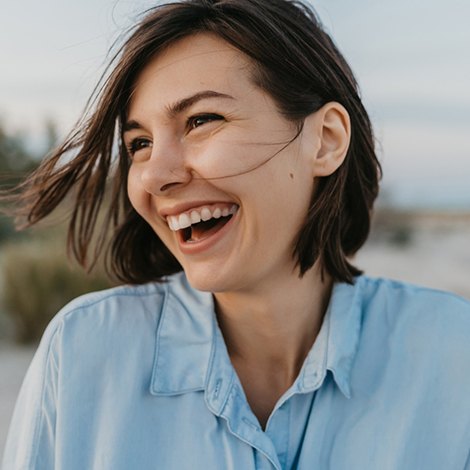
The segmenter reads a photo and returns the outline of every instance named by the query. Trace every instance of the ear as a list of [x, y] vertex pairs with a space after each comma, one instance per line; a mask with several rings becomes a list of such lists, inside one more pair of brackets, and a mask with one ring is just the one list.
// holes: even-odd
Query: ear
[[[351, 128], [349, 115], [346, 109], [340, 104], [336, 102], [329, 102], [317, 111], [306, 118], [304, 125], [304, 129], [310, 135], [307, 139], [314, 146], [309, 148], [315, 150], [311, 160], [313, 176], [328, 176], [334, 173], [342, 164], [346, 156], [349, 147], [351, 132]], [[315, 142], [311, 141], [312, 137]]]

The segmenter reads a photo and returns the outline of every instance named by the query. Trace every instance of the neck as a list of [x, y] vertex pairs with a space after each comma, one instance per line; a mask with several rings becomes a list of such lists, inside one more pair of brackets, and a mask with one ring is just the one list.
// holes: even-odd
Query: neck
[[306, 356], [311, 348], [320, 329], [330, 296], [332, 283], [329, 276], [322, 280], [318, 267], [314, 266], [301, 278], [290, 275], [285, 278], [272, 281], [269, 285], [262, 288], [233, 292], [216, 293], [215, 298], [219, 324], [227, 346], [230, 357], [235, 366], [254, 369], [261, 371], [286, 387], [290, 386], [297, 376]]

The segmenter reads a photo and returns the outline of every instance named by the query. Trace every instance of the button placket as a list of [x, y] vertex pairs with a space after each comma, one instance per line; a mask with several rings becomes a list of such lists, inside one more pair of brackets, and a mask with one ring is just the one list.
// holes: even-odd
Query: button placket
[[291, 410], [290, 401], [290, 396], [278, 407], [273, 412], [266, 429], [266, 433], [273, 443], [277, 453], [278, 458], [281, 464], [282, 468], [285, 468], [287, 460], [290, 438], [289, 434], [290, 432], [290, 414]]

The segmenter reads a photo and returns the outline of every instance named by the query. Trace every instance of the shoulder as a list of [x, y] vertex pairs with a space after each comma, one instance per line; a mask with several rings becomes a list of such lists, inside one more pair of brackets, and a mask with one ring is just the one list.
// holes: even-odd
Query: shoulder
[[102, 340], [104, 336], [117, 339], [129, 336], [131, 334], [137, 335], [142, 332], [154, 333], [169, 298], [176, 297], [183, 304], [193, 295], [182, 274], [166, 277], [162, 282], [134, 286], [126, 285], [83, 295], [73, 300], [61, 309], [50, 323], [44, 336], [44, 341], [60, 332], [60, 336], [76, 336], [83, 338]]
[[375, 307], [379, 307], [386, 312], [390, 312], [396, 315], [400, 313], [410, 318], [418, 317], [422, 315], [430, 317], [461, 317], [463, 321], [470, 321], [470, 301], [455, 294], [443, 291], [394, 280], [381, 278], [374, 278], [362, 276], [358, 279], [357, 286], [361, 293], [363, 303], [369, 311]]
[[462, 297], [451, 293], [388, 279], [374, 278], [363, 276], [358, 279], [356, 287], [360, 290], [364, 330], [371, 332], [381, 332], [379, 336], [397, 341], [404, 347], [409, 347], [410, 352], [428, 354], [432, 353], [447, 354], [452, 356], [464, 354], [470, 359], [470, 302]]
[[148, 316], [158, 317], [159, 311], [164, 301], [167, 286], [159, 284], [147, 284], [136, 286], [121, 286], [96, 292], [89, 293], [81, 296], [73, 300], [60, 310], [51, 323], [57, 326], [60, 324], [65, 325], [76, 323], [82, 324], [88, 320], [97, 326], [105, 322], [112, 322], [114, 323], [125, 322]]

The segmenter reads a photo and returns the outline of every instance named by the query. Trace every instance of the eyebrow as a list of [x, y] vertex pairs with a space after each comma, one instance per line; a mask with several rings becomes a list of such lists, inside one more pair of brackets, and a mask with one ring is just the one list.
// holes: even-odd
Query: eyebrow
[[[202, 100], [211, 98], [236, 99], [229, 95], [211, 90], [206, 90], [194, 94], [188, 97], [182, 99], [166, 107], [166, 111], [170, 117], [174, 117], [183, 112], [188, 108], [192, 106], [198, 102]], [[125, 123], [123, 127], [123, 133], [136, 129], [142, 129], [141, 124], [135, 120], [130, 120]]]

